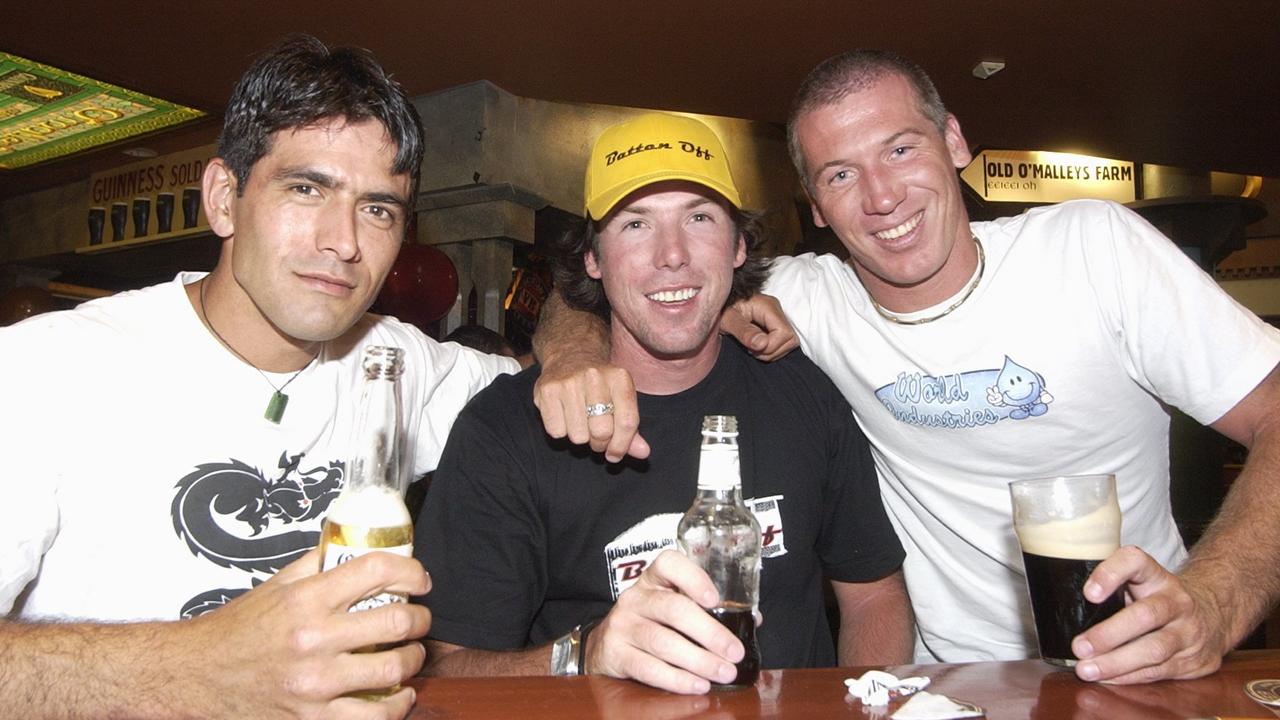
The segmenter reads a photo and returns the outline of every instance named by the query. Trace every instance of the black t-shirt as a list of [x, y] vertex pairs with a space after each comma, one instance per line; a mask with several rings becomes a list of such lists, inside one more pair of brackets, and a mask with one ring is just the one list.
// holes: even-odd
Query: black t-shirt
[[531, 397], [538, 367], [497, 379], [465, 408], [455, 424], [416, 525], [415, 554], [433, 576], [433, 592], [421, 599], [433, 610], [432, 638], [474, 649], [516, 649], [548, 642], [588, 619], [605, 615], [615, 600], [663, 548], [674, 548], [675, 527], [695, 496], [703, 416], [713, 414], [733, 415], [738, 419], [743, 496], [758, 518], [765, 540], [759, 604], [765, 620], [758, 633], [765, 668], [832, 666], [835, 654], [824, 609], [822, 577], [848, 582], [879, 580], [899, 568], [905, 554], [884, 512], [869, 448], [846, 403], [829, 379], [798, 351], [775, 363], [759, 362], [726, 339], [714, 370], [696, 386], [672, 396], [639, 395], [640, 431], [652, 447], [649, 459], [610, 465], [598, 453], [547, 437]]

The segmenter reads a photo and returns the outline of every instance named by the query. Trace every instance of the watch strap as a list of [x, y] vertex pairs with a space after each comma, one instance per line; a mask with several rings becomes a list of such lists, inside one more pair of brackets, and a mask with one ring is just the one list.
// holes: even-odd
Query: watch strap
[[578, 635], [577, 646], [577, 672], [581, 675], [587, 675], [586, 660], [587, 642], [589, 634], [599, 625], [603, 618], [594, 618], [578, 626], [574, 631]]

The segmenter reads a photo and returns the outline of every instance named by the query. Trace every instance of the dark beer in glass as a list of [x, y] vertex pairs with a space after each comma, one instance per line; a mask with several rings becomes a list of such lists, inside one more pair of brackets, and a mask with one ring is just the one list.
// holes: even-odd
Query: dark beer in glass
[[1024, 564], [1041, 657], [1048, 663], [1071, 668], [1078, 662], [1071, 649], [1071, 641], [1076, 635], [1109, 618], [1124, 607], [1123, 590], [1098, 604], [1085, 600], [1083, 586], [1094, 568], [1119, 548], [1121, 522], [1113, 475], [1092, 475], [1018, 481], [1010, 484], [1014, 517], [1014, 528], [1022, 548]]

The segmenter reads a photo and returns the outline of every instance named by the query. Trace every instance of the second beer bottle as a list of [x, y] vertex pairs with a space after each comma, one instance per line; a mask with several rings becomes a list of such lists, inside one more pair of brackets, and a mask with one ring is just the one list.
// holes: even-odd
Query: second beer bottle
[[[366, 348], [363, 358], [364, 384], [347, 467], [345, 483], [324, 521], [321, 543], [322, 571], [375, 551], [389, 552], [408, 557], [412, 556], [412, 522], [401, 493], [401, 426], [398, 381], [403, 371], [403, 350], [392, 347], [371, 346]], [[350, 608], [352, 612], [380, 607], [393, 602], [405, 602], [407, 598], [399, 594], [383, 593], [358, 601]], [[398, 686], [353, 694], [366, 699], [378, 699], [398, 691]]]
[[713, 415], [704, 417], [696, 500], [678, 524], [677, 537], [681, 550], [709, 575], [720, 596], [720, 604], [710, 613], [740, 639], [746, 651], [743, 659], [737, 664], [737, 678], [730, 683], [712, 687], [733, 688], [755, 685], [760, 669], [760, 652], [756, 636], [754, 613], [758, 603], [761, 550], [761, 534], [758, 522], [743, 503], [739, 470], [737, 421], [733, 416]]

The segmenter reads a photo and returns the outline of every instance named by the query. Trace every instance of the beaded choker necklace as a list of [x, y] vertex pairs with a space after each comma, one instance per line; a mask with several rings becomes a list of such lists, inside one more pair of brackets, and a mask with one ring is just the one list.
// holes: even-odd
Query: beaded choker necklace
[[983, 246], [975, 234], [971, 236], [976, 245], [978, 256], [978, 267], [974, 277], [967, 289], [956, 301], [937, 314], [927, 317], [905, 320], [884, 309], [868, 292], [868, 296], [879, 315], [883, 318], [896, 324], [912, 326], [926, 324], [945, 317], [961, 306], [972, 294], [978, 286], [983, 276], [985, 268], [985, 254]]
[[314, 363], [319, 353], [313, 356], [310, 361], [290, 377], [284, 384], [277, 388], [267, 375], [232, 346], [221, 336], [213, 325], [205, 309], [205, 283], [207, 277], [200, 279], [199, 298], [201, 314], [206, 324], [218, 341], [238, 358], [258, 372], [273, 390], [272, 394], [263, 417], [274, 424], [280, 423], [288, 403], [289, 398], [283, 391], [290, 384], [304, 371]]

